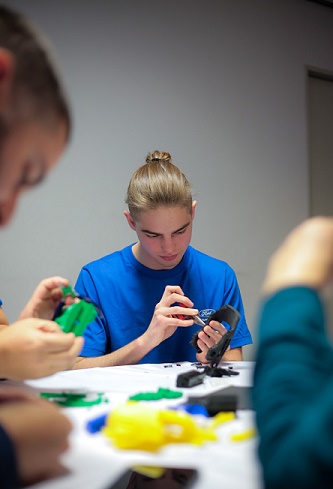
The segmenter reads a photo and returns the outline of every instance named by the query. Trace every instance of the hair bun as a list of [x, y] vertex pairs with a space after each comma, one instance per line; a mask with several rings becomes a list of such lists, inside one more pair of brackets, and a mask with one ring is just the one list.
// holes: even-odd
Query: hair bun
[[159, 162], [167, 162], [171, 163], [171, 155], [167, 152], [161, 152], [157, 150], [156, 150], [152, 153], [148, 153], [147, 157], [146, 158], [146, 163]]

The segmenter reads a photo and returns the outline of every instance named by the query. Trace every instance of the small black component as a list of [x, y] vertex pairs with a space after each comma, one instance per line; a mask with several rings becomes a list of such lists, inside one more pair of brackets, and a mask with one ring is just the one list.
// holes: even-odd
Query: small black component
[[206, 367], [205, 371], [207, 376], [214, 377], [230, 376], [239, 375], [239, 372], [234, 370], [230, 370], [230, 368], [214, 367]]
[[192, 387], [196, 385], [202, 384], [206, 373], [205, 371], [201, 372], [199, 372], [196, 370], [191, 370], [191, 371], [180, 374], [177, 377], [177, 381], [176, 386], [179, 387]]

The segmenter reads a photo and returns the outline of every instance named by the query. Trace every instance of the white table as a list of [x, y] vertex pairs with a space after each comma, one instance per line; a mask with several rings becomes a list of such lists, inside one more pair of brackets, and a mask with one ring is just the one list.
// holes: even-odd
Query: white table
[[[220, 378], [206, 376], [203, 384], [190, 388], [176, 389], [176, 375], [196, 368], [190, 363], [185, 361], [179, 364], [151, 364], [65, 371], [46, 378], [25, 382], [40, 391], [65, 390], [83, 390], [89, 392], [105, 392], [109, 402], [89, 407], [63, 408], [64, 412], [71, 420], [74, 426], [70, 441], [70, 448], [63, 457], [63, 464], [69, 470], [67, 475], [49, 481], [30, 486], [30, 489], [107, 489], [111, 483], [123, 469], [132, 465], [189, 466], [199, 469], [199, 477], [193, 489], [262, 489], [260, 467], [256, 456], [257, 441], [255, 437], [236, 442], [231, 440], [231, 434], [244, 431], [254, 426], [254, 412], [245, 410], [238, 410], [236, 419], [217, 428], [218, 440], [199, 446], [188, 444], [174, 444], [166, 445], [156, 453], [133, 450], [117, 450], [103, 433], [92, 434], [87, 431], [86, 426], [87, 421], [101, 414], [111, 412], [113, 408], [126, 401], [130, 395], [140, 392], [155, 392], [160, 387], [183, 391], [183, 397], [175, 400], [151, 401], [150, 405], [162, 408], [186, 402], [188, 396], [204, 395], [229, 385], [252, 386], [253, 362], [232, 362], [234, 370], [239, 370], [240, 375]], [[232, 363], [222, 363], [221, 366], [228, 366]]]

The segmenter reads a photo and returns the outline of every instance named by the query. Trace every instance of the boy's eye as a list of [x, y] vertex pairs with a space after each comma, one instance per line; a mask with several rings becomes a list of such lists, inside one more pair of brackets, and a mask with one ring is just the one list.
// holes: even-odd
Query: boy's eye
[[187, 228], [184, 228], [180, 230], [175, 233], [175, 235], [180, 235], [184, 233], [185, 233], [185, 232]]

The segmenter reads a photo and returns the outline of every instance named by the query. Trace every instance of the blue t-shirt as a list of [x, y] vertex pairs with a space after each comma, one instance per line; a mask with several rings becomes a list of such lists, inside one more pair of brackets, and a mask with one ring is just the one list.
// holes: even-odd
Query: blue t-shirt
[[[241, 313], [241, 318], [230, 347], [239, 347], [252, 343], [251, 335], [246, 323], [241, 296], [235, 273], [227, 263], [204, 254], [189, 246], [182, 260], [176, 267], [166, 270], [153, 270], [141, 264], [134, 256], [131, 245], [90, 263], [82, 268], [75, 286], [77, 292], [88, 297], [101, 308], [104, 318], [98, 318], [87, 327], [84, 334], [85, 341], [81, 356], [88, 357], [101, 356], [119, 349], [142, 335], [147, 329], [154, 313], [154, 308], [161, 298], [167, 285], [179, 285], [186, 296], [192, 300], [195, 308], [199, 310], [199, 316], [204, 320], [215, 310], [226, 304], [230, 304]], [[201, 326], [194, 325], [186, 328], [178, 328], [173, 335], [151, 350], [139, 363], [158, 363], [184, 361], [196, 361], [196, 350], [189, 343], [193, 335]]]

